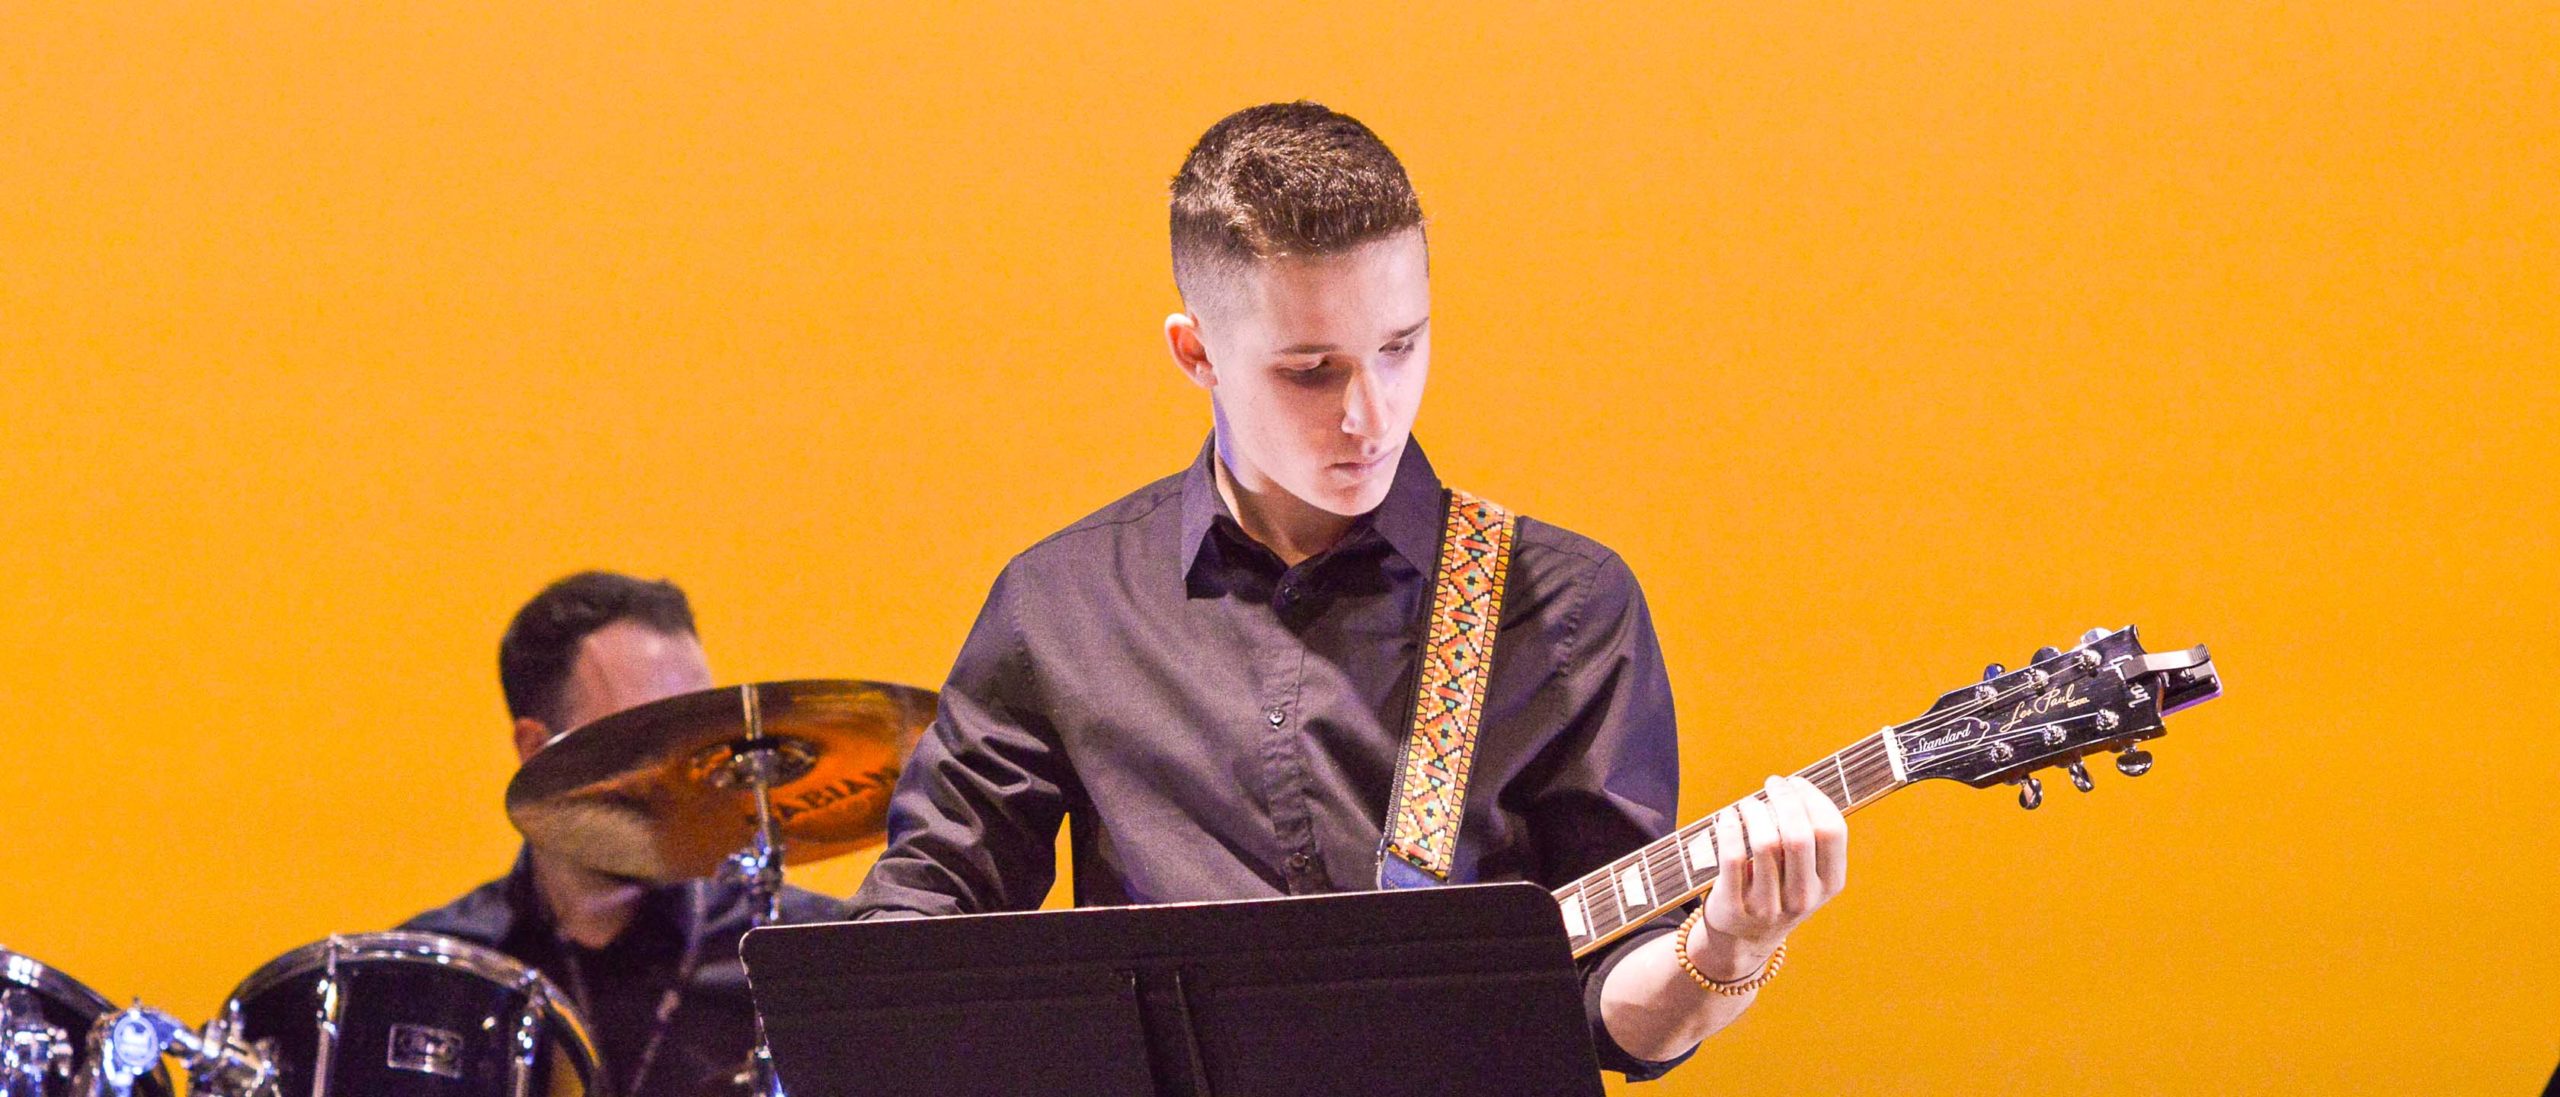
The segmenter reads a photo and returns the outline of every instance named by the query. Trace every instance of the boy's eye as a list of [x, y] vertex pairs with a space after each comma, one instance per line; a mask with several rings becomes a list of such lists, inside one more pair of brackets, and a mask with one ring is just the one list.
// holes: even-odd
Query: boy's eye
[[1395, 356], [1402, 356], [1411, 350], [1412, 344], [1408, 341], [1398, 341], [1386, 345], [1381, 348], [1384, 353]]

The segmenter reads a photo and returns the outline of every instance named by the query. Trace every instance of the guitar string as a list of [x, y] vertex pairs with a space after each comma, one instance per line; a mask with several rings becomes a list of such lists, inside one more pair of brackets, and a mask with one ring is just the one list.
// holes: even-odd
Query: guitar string
[[[1710, 881], [1720, 875], [1721, 863], [1698, 867], [1687, 849], [1699, 834], [1713, 835], [1713, 820], [1749, 800], [1767, 802], [1764, 790], [1674, 831], [1671, 835], [1615, 861], [1601, 871], [1613, 880], [1627, 869], [1642, 865], [1646, 883], [1656, 890], [1667, 866], [1680, 869], [1685, 890], [1694, 888], [1701, 876]], [[1853, 810], [1871, 797], [1860, 796], [1851, 784], [1864, 788], [1880, 777], [1888, 778], [1878, 784], [1891, 784], [1889, 751], [1878, 736], [1871, 736], [1797, 773], [1798, 777], [1813, 780], [1826, 768], [1835, 768], [1842, 794], [1851, 800], [1842, 810]], [[1987, 744], [1939, 757], [1936, 761], [1959, 759], [1997, 744]], [[1916, 721], [1903, 731], [1923, 730]], [[1847, 777], [1854, 767], [1857, 778]]]
[[[1599, 934], [1645, 919], [1634, 916], [1640, 911], [1649, 919], [1688, 900], [1669, 903], [1646, 902], [1639, 908], [1630, 908], [1618, 879], [1626, 870], [1641, 866], [1648, 895], [1669, 893], [1660, 886], [1666, 866], [1681, 870], [1681, 892], [1695, 892], [1700, 883], [1711, 883], [1721, 876], [1721, 861], [1695, 867], [1693, 858], [1683, 861], [1686, 848], [1697, 835], [1706, 834], [1714, 841], [1714, 820], [1741, 803], [1756, 799], [1766, 804], [1765, 791], [1759, 791], [1678, 830], [1671, 835], [1617, 861], [1563, 889], [1583, 900], [1586, 920], [1596, 926], [1598, 912], [1590, 902], [1588, 882], [1606, 879], [1612, 906], [1618, 909], [1617, 921]], [[1871, 736], [1838, 752], [1826, 762], [1838, 761], [1845, 773], [1851, 754], [1863, 755], [1855, 765], [1862, 777], [1871, 779], [1890, 772], [1889, 753], [1878, 736]], [[1809, 779], [1825, 767], [1822, 762], [1796, 774]], [[1867, 798], [1856, 796], [1843, 782], [1843, 794], [1852, 796], [1851, 810]], [[1937, 759], [1959, 758], [1991, 745], [1986, 744]], [[1908, 732], [1922, 729], [1918, 720], [1897, 730]]]
[[[1591, 875], [1614, 877], [1635, 865], [1640, 855], [1649, 884], [1659, 876], [1662, 867], [1679, 859], [1691, 841], [1700, 834], [1712, 834], [1715, 818], [1732, 809], [1732, 804], [1678, 829], [1673, 834], [1636, 852], [1620, 858]], [[1845, 774], [1853, 764], [1858, 776], [1853, 782], [1863, 787], [1873, 778], [1891, 773], [1886, 750], [1878, 737], [1871, 736], [1835, 754], [1839, 769]], [[1833, 765], [1834, 759], [1829, 758], [1796, 774], [1809, 779]], [[1844, 782], [1841, 793], [1851, 798], [1850, 809], [1866, 797], [1856, 796]], [[1746, 796], [1744, 800], [1767, 800], [1763, 791]], [[1858, 756], [1854, 764], [1849, 760], [1852, 755]]]
[[[1833, 763], [1843, 776], [1842, 793], [1853, 800], [1847, 807], [1853, 811], [1861, 798], [1852, 793], [1845, 777], [1854, 754], [1861, 784], [1891, 770], [1890, 750], [1883, 738], [1896, 732], [1906, 735], [1929, 731], [2001, 704], [2025, 692], [2041, 692], [2054, 684], [2050, 678], [2041, 685], [2028, 678], [2009, 690], [1995, 690], [1991, 696], [1967, 701], [1942, 712], [1926, 714], [1905, 724], [1867, 737], [1823, 761]], [[1624, 912], [1627, 905], [1617, 879], [1626, 869], [1642, 867], [1646, 885], [1656, 886], [1661, 867], [1677, 862], [1696, 829], [1710, 825], [1713, 818], [1727, 807], [1699, 822], [1677, 829], [1671, 837], [1614, 860], [1565, 889], [1583, 895], [1592, 879], [1608, 880], [1613, 904]], [[1797, 774], [1808, 779], [1824, 766], [1819, 762]], [[1694, 888], [1696, 874], [1684, 866], [1684, 881]], [[1765, 793], [1756, 792], [1743, 800], [1765, 799]], [[1713, 880], [1718, 870], [1708, 870], [1707, 879]], [[1591, 906], [1586, 895], [1584, 907]]]
[[[1721, 863], [1699, 867], [1687, 862], [1685, 847], [1700, 833], [1713, 836], [1713, 818], [1749, 800], [1767, 801], [1763, 790], [1674, 831], [1672, 835], [1615, 860], [1563, 888], [1584, 900], [1586, 918], [1596, 915], [1588, 896], [1590, 881], [1606, 880], [1613, 906], [1619, 908], [1622, 926], [1633, 920], [1618, 879], [1628, 869], [1641, 868], [1648, 893], [1658, 890], [1663, 867], [1680, 867], [1685, 890], [1693, 890], [1702, 879], [1710, 883], [1720, 875]], [[1795, 774], [1810, 781], [1828, 764], [1834, 768], [1843, 794], [1852, 800], [1842, 809], [1853, 810], [1865, 799], [1852, 791], [1847, 773], [1856, 772], [1858, 785], [1891, 772], [1891, 748], [1884, 742], [1886, 735], [1923, 733], [2003, 704], [2022, 693], [2042, 692], [2057, 684], [2050, 678], [2040, 685], [2028, 678], [2009, 690], [1997, 690], [1989, 697], [1969, 700], [1945, 711], [1927, 714], [1870, 736]], [[2000, 744], [1990, 741], [1932, 759], [1936, 762], [1956, 761]], [[1666, 910], [1675, 905], [1646, 903], [1649, 913]]]
[[[1677, 891], [1693, 891], [1700, 882], [1711, 882], [1720, 875], [1720, 862], [1693, 869], [1681, 861], [1691, 840], [1700, 833], [1715, 841], [1715, 819], [1731, 806], [1675, 831], [1672, 836], [1612, 863], [1584, 880], [1599, 878], [1608, 880], [1608, 893], [1619, 913], [1617, 922], [1609, 930], [1638, 921], [1628, 903], [1618, 877], [1624, 872], [1641, 864], [1648, 896], [1665, 893], [1660, 884], [1665, 866], [1680, 867], [1682, 885]], [[1883, 756], [1881, 741], [1872, 736], [1837, 753], [1843, 760], [1849, 753], [1862, 751], [1872, 756], [1861, 760], [1862, 772], [1873, 775], [1875, 761]], [[1583, 899], [1587, 921], [1596, 924], [1597, 910], [1593, 910], [1582, 880], [1567, 888]], [[1648, 901], [1642, 907], [1648, 917], [1678, 903], [1659, 904]], [[1823, 768], [1821, 762], [1797, 775], [1803, 778]], [[1756, 792], [1743, 799], [1766, 801], [1765, 792]]]
[[[1595, 937], [1656, 916], [1682, 903], [1703, 884], [1710, 884], [1720, 876], [1721, 861], [1693, 868], [1684, 860], [1688, 844], [1701, 833], [1718, 843], [1716, 821], [1730, 806], [1674, 832], [1674, 836], [1627, 857], [1567, 888], [1582, 901], [1586, 923], [1595, 931], [1587, 936]], [[1649, 899], [1639, 906], [1628, 904], [1618, 876], [1640, 864]], [[1585, 881], [1603, 879], [1616, 914], [1611, 924], [1602, 927], [1598, 909], [1592, 904]], [[1661, 888], [1665, 867], [1678, 867], [1682, 884], [1674, 890]], [[1672, 903], [1652, 902], [1652, 897], [1677, 891], [1684, 897]], [[1756, 792], [1744, 799], [1766, 801], [1765, 792]], [[1875, 760], [1871, 758], [1864, 761], [1871, 768]]]
[[[1859, 796], [1849, 787], [1852, 783], [1864, 788], [1877, 777], [1889, 777], [1891, 770], [1888, 750], [1878, 735], [1870, 736], [1799, 772], [1797, 776], [1811, 780], [1820, 776], [1824, 769], [1835, 769], [1840, 777], [1842, 794], [1850, 798], [1850, 803], [1842, 806], [1844, 810], [1852, 810], [1868, 797]], [[1736, 805], [1730, 805], [1697, 821], [1677, 829], [1670, 836], [1613, 862], [1611, 867], [1628, 866], [1641, 854], [1649, 877], [1657, 873], [1661, 866], [1680, 857], [1685, 847], [1699, 834], [1712, 832], [1713, 820]], [[1756, 791], [1742, 799], [1766, 802], [1765, 791]], [[1851, 778], [1845, 775], [1852, 772], [1858, 776]]]

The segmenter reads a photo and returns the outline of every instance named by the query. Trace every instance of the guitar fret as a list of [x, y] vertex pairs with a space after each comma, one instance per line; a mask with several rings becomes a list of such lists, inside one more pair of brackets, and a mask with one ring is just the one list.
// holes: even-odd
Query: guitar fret
[[1686, 849], [1685, 828], [1675, 830], [1668, 840], [1669, 850], [1668, 859], [1679, 868], [1681, 879], [1681, 890], [1684, 894], [1696, 889], [1697, 884], [1694, 872]]
[[1882, 796], [1905, 782], [1898, 746], [1893, 739], [1891, 729], [1878, 731], [1872, 738], [1876, 743], [1875, 752], [1880, 755], [1883, 765], [1881, 770], [1871, 763], [1869, 769], [1870, 788], [1860, 797], [1862, 801]]
[[1653, 898], [1652, 906], [1658, 907], [1670, 904], [1687, 891], [1683, 873], [1683, 863], [1678, 854], [1676, 835], [1648, 846], [1643, 859]]

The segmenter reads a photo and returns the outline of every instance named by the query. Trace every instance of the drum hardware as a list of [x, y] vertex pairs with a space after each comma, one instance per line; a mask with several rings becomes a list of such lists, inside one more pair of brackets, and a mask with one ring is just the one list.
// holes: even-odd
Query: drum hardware
[[[342, 1034], [341, 1021], [344, 1001], [338, 963], [343, 950], [341, 940], [334, 935], [327, 940], [322, 975], [315, 989], [317, 1012], [315, 1027], [317, 1041], [313, 1060], [311, 1097], [321, 1097], [334, 1074], [336, 1050]], [[240, 1010], [240, 996], [236, 994], [226, 1004], [232, 1013]]]
[[540, 1018], [554, 1007], [550, 1000], [550, 983], [529, 968], [517, 987], [527, 995], [526, 1008], [519, 1014], [514, 1030], [514, 1058], [510, 1075], [512, 1097], [529, 1097], [532, 1090], [532, 1079], [539, 1060], [540, 1036]]
[[[846, 680], [802, 680], [746, 684], [675, 696], [609, 715], [556, 737], [526, 761], [506, 790], [509, 817], [535, 847], [602, 872], [665, 883], [716, 875], [747, 887], [753, 928], [779, 923], [784, 865], [822, 860], [885, 841], [888, 795], [914, 744], [935, 714], [935, 693], [911, 687]], [[741, 1078], [755, 1097], [784, 1097], [757, 1017], [755, 1046]]]
[[48, 1022], [32, 992], [12, 986], [0, 992], [0, 1097], [44, 1097], [49, 1080], [59, 1086], [67, 1086], [72, 1076], [75, 1047], [66, 1031]]
[[280, 1097], [271, 1046], [248, 1044], [236, 1038], [236, 1014], [227, 1013], [197, 1032], [172, 1015], [137, 1002], [120, 1011], [99, 1017], [88, 1034], [85, 1070], [80, 1071], [75, 1093], [82, 1097], [133, 1097], [138, 1083], [159, 1073], [163, 1056], [176, 1058], [189, 1072], [191, 1092], [216, 1097]]
[[[119, 1013], [111, 1001], [91, 988], [29, 956], [0, 948], [0, 1097], [67, 1097], [96, 1091], [89, 1077], [95, 1073], [82, 1057], [103, 1022]], [[141, 1068], [128, 1073], [125, 1091], [133, 1097], [170, 1097], [176, 1090], [158, 1054], [141, 1057]]]
[[[713, 787], [734, 788], [742, 782], [752, 791], [755, 827], [747, 847], [729, 856], [723, 870], [749, 888], [751, 929], [779, 924], [785, 844], [771, 799], [774, 786], [802, 778], [815, 767], [815, 757], [804, 744], [766, 737], [759, 689], [752, 685], [738, 688], [746, 736], [730, 746], [730, 754], [703, 776]], [[775, 1071], [760, 1011], [754, 1018], [755, 1041], [745, 1073], [753, 1097], [788, 1097]], [[878, 785], [884, 822], [888, 784]], [[910, 734], [904, 744], [911, 749], [913, 738]], [[897, 756], [902, 765], [906, 750]]]
[[[725, 868], [748, 887], [751, 896], [750, 917], [751, 929], [779, 923], [784, 846], [775, 824], [770, 793], [786, 756], [776, 751], [758, 749], [765, 741], [756, 691], [743, 687], [740, 692], [746, 717], [748, 743], [716, 774], [733, 777], [743, 773], [754, 794], [756, 829], [749, 847], [732, 855]], [[754, 1018], [755, 1041], [745, 1073], [753, 1097], [787, 1097], [773, 1064], [760, 1011]]]

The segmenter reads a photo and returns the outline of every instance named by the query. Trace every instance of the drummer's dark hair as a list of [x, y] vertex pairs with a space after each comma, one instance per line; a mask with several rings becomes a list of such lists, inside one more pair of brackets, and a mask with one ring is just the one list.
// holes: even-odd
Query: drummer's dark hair
[[546, 587], [515, 614], [498, 647], [501, 684], [511, 717], [537, 719], [559, 732], [557, 708], [580, 644], [591, 633], [626, 618], [668, 635], [695, 635], [697, 630], [688, 600], [682, 590], [666, 580], [651, 581], [604, 571], [585, 571], [561, 579]]

